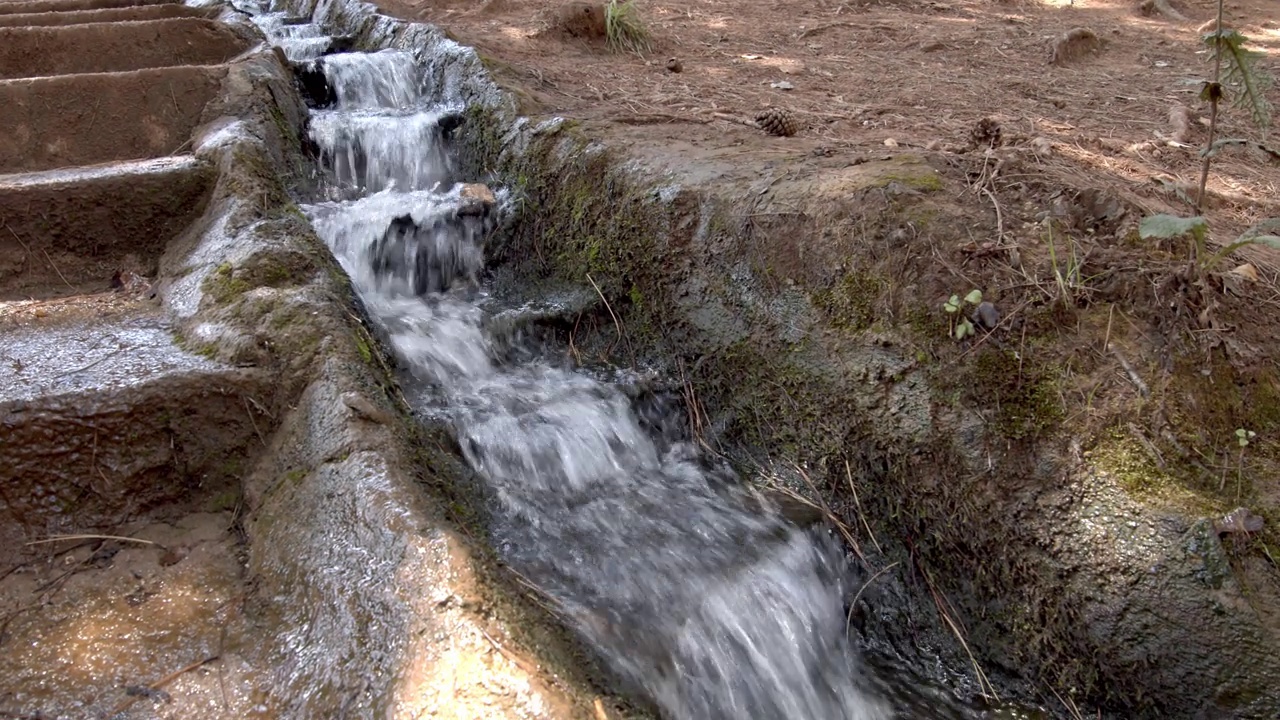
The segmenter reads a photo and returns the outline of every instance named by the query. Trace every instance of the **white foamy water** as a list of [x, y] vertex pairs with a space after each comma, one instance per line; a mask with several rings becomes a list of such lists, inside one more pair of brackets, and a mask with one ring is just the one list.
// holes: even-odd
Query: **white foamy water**
[[[434, 127], [441, 111], [422, 106], [420, 76], [406, 53], [387, 53], [327, 58], [323, 67], [338, 96], [336, 108], [313, 115], [312, 136], [324, 151], [334, 182], [360, 188], [366, 195], [356, 200], [313, 204], [306, 212], [347, 271], [374, 319], [385, 328], [409, 383], [422, 385], [423, 410], [450, 423], [465, 457], [491, 491], [491, 532], [501, 557], [551, 596], [565, 616], [631, 690], [650, 696], [669, 718], [681, 720], [884, 720], [891, 714], [863, 688], [857, 655], [845, 636], [843, 553], [820, 533], [799, 530], [749, 498], [732, 472], [708, 462], [691, 441], [641, 420], [631, 397], [620, 388], [571, 369], [539, 360], [512, 362], [486, 327], [481, 291], [454, 291], [417, 296], [403, 275], [375, 269], [371, 258], [386, 257], [384, 235], [392, 219], [407, 215], [421, 227], [441, 219], [441, 231], [395, 250], [393, 266], [418, 266], [483, 251], [473, 235], [446, 232], [456, 222], [457, 192], [431, 189], [453, 174]], [[679, 409], [658, 408], [652, 413], [665, 428]]]

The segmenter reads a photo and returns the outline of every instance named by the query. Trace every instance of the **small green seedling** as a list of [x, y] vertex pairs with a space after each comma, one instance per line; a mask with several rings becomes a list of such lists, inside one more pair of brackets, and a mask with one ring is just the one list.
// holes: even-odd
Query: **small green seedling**
[[[1243, 428], [1238, 428], [1235, 432], [1235, 436], [1239, 447], [1237, 461], [1237, 475], [1236, 498], [1239, 502], [1242, 493], [1243, 461], [1245, 450], [1256, 435], [1254, 431]], [[1225, 485], [1225, 467], [1224, 470], [1224, 475], [1219, 488], [1220, 492]]]
[[952, 295], [942, 308], [952, 317], [950, 334], [958, 341], [975, 334], [975, 328], [971, 320], [961, 312], [966, 306], [975, 307], [982, 302], [983, 295], [980, 290], [974, 289], [962, 299], [957, 295]]

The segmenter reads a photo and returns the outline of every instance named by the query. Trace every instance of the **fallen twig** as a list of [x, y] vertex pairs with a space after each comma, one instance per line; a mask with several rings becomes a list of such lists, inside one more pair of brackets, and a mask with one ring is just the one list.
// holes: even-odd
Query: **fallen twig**
[[947, 611], [946, 606], [948, 604], [934, 585], [930, 576], [926, 569], [920, 565], [920, 569], [940, 615], [959, 642], [969, 659], [979, 683], [979, 689], [985, 698], [989, 694], [991, 699], [998, 701], [999, 697], [969, 646], [962, 630], [956, 622]]
[[849, 606], [849, 610], [846, 621], [846, 636], [848, 636], [851, 626], [851, 621], [854, 610], [859, 599], [868, 586], [879, 577], [900, 564], [900, 562], [896, 561], [877, 571], [866, 581], [855, 595]]
[[121, 536], [93, 534], [77, 534], [75, 535], [66, 535], [50, 536], [50, 537], [25, 543], [27, 546], [67, 540], [112, 540], [137, 543], [151, 545], [155, 545], [155, 542], [143, 539]]
[[878, 552], [883, 555], [883, 549], [879, 544], [867, 521], [861, 506], [855, 483], [852, 477], [851, 467], [847, 459], [845, 462], [848, 483], [855, 502], [855, 507], [859, 518]]
[[[620, 338], [627, 344], [628, 350], [631, 356], [632, 367], [635, 367], [636, 361], [634, 350], [618, 318], [601, 289], [588, 272], [586, 277], [593, 287], [604, 304], [614, 323]], [[610, 349], [613, 347], [611, 343]]]
[[[141, 687], [152, 692], [160, 691], [165, 686], [182, 675], [219, 659], [220, 655], [212, 655], [192, 663], [171, 673], [148, 685]], [[141, 695], [136, 695], [127, 698], [116, 706], [109, 714], [113, 717], [123, 712], [133, 705]]]

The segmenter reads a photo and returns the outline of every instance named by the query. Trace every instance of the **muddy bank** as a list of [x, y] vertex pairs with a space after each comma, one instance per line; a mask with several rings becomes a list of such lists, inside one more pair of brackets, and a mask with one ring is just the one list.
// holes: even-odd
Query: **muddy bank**
[[[522, 284], [597, 285], [611, 308], [584, 317], [573, 340], [582, 349], [609, 352], [618, 364], [650, 361], [687, 380], [707, 440], [727, 448], [746, 447], [765, 470], [796, 460], [878, 569], [917, 598], [939, 598], [987, 672], [1026, 678], [1051, 708], [1093, 705], [1121, 717], [1273, 717], [1280, 709], [1277, 620], [1269, 608], [1280, 587], [1264, 543], [1215, 531], [1213, 521], [1246, 499], [1262, 514], [1275, 505], [1267, 479], [1275, 447], [1259, 446], [1246, 488], [1228, 490], [1189, 445], [1214, 454], [1238, 426], [1276, 430], [1274, 369], [1248, 358], [1266, 357], [1266, 332], [1249, 334], [1247, 350], [1206, 347], [1184, 321], [1187, 295], [1172, 315], [1158, 309], [1170, 296], [1127, 291], [1136, 282], [1168, 287], [1177, 258], [1166, 249], [1147, 250], [1151, 270], [1106, 275], [1109, 285], [1065, 298], [1019, 285], [989, 266], [972, 264], [971, 236], [991, 231], [991, 207], [967, 197], [966, 161], [893, 151], [816, 157], [782, 145], [765, 158], [704, 151], [697, 141], [712, 129], [693, 128], [678, 142], [641, 126], [617, 131], [558, 119], [525, 119], [488, 78], [482, 59], [432, 29], [373, 15], [369, 5], [294, 3], [365, 47], [401, 47], [416, 51], [437, 81], [441, 99], [471, 106], [463, 154], [470, 170], [491, 172], [525, 201], [517, 218], [489, 251]], [[1129, 244], [1123, 224], [1092, 194], [1059, 187], [1049, 232], [1106, 232]], [[957, 344], [943, 302], [978, 287], [1004, 316], [991, 335]], [[1214, 311], [1243, 327], [1248, 290], [1244, 298], [1219, 297]], [[1032, 188], [1019, 201], [1046, 204], [1054, 189]], [[934, 616], [924, 626], [945, 639], [948, 626]]]

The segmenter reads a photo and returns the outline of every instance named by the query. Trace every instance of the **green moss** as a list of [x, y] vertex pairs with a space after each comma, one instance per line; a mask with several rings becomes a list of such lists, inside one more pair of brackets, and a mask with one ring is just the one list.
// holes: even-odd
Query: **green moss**
[[824, 312], [833, 326], [848, 331], [858, 331], [870, 327], [876, 318], [875, 307], [887, 285], [883, 279], [866, 272], [854, 270], [846, 273], [829, 286], [813, 295], [814, 304]]
[[361, 359], [367, 364], [373, 364], [373, 351], [369, 344], [362, 335], [358, 334], [355, 337], [356, 347]]
[[300, 147], [301, 141], [295, 128], [288, 122], [280, 108], [273, 102], [269, 104], [269, 112], [282, 140], [284, 141], [285, 147], [294, 148]]
[[216, 359], [217, 353], [217, 347], [211, 343], [197, 342], [188, 337], [185, 333], [177, 329], [173, 331], [174, 342], [177, 346], [185, 351], [211, 360]]
[[1116, 426], [1106, 432], [1095, 446], [1087, 452], [1086, 457], [1097, 470], [1115, 479], [1124, 490], [1135, 498], [1172, 505], [1193, 515], [1217, 514], [1223, 510], [1222, 504], [1210, 497], [1188, 490], [1186, 481], [1177, 476], [1187, 468], [1169, 467], [1162, 468], [1153, 456], [1153, 448], [1148, 448], [1126, 427]]
[[207, 512], [222, 512], [234, 510], [240, 503], [241, 497], [239, 491], [232, 489], [220, 493], [211, 498], [207, 505]]
[[876, 185], [881, 188], [892, 182], [897, 182], [910, 188], [924, 192], [940, 191], [945, 187], [941, 175], [931, 169], [915, 172], [888, 173], [883, 176], [883, 181]]
[[970, 406], [984, 410], [994, 422], [994, 429], [1000, 436], [1014, 440], [1030, 439], [1055, 426], [1064, 417], [1064, 409], [1056, 380], [1058, 368], [1021, 360], [1011, 351], [984, 346], [958, 376], [962, 389], [962, 396]]
[[278, 288], [295, 286], [303, 284], [316, 274], [322, 261], [313, 254], [291, 250], [272, 249], [259, 251], [235, 266], [228, 262], [221, 263], [203, 281], [201, 288], [208, 301], [219, 306], [229, 304], [248, 291], [260, 287]]
[[237, 277], [233, 266], [228, 262], [224, 262], [207, 275], [201, 286], [204, 296], [217, 305], [223, 305], [227, 304], [252, 288], [248, 281], [241, 277]]
[[245, 202], [228, 221], [228, 231], [237, 231], [252, 222], [290, 203], [290, 199], [276, 170], [270, 159], [261, 148], [247, 143], [238, 143], [231, 151], [230, 169], [222, 173], [221, 185], [224, 191]]

